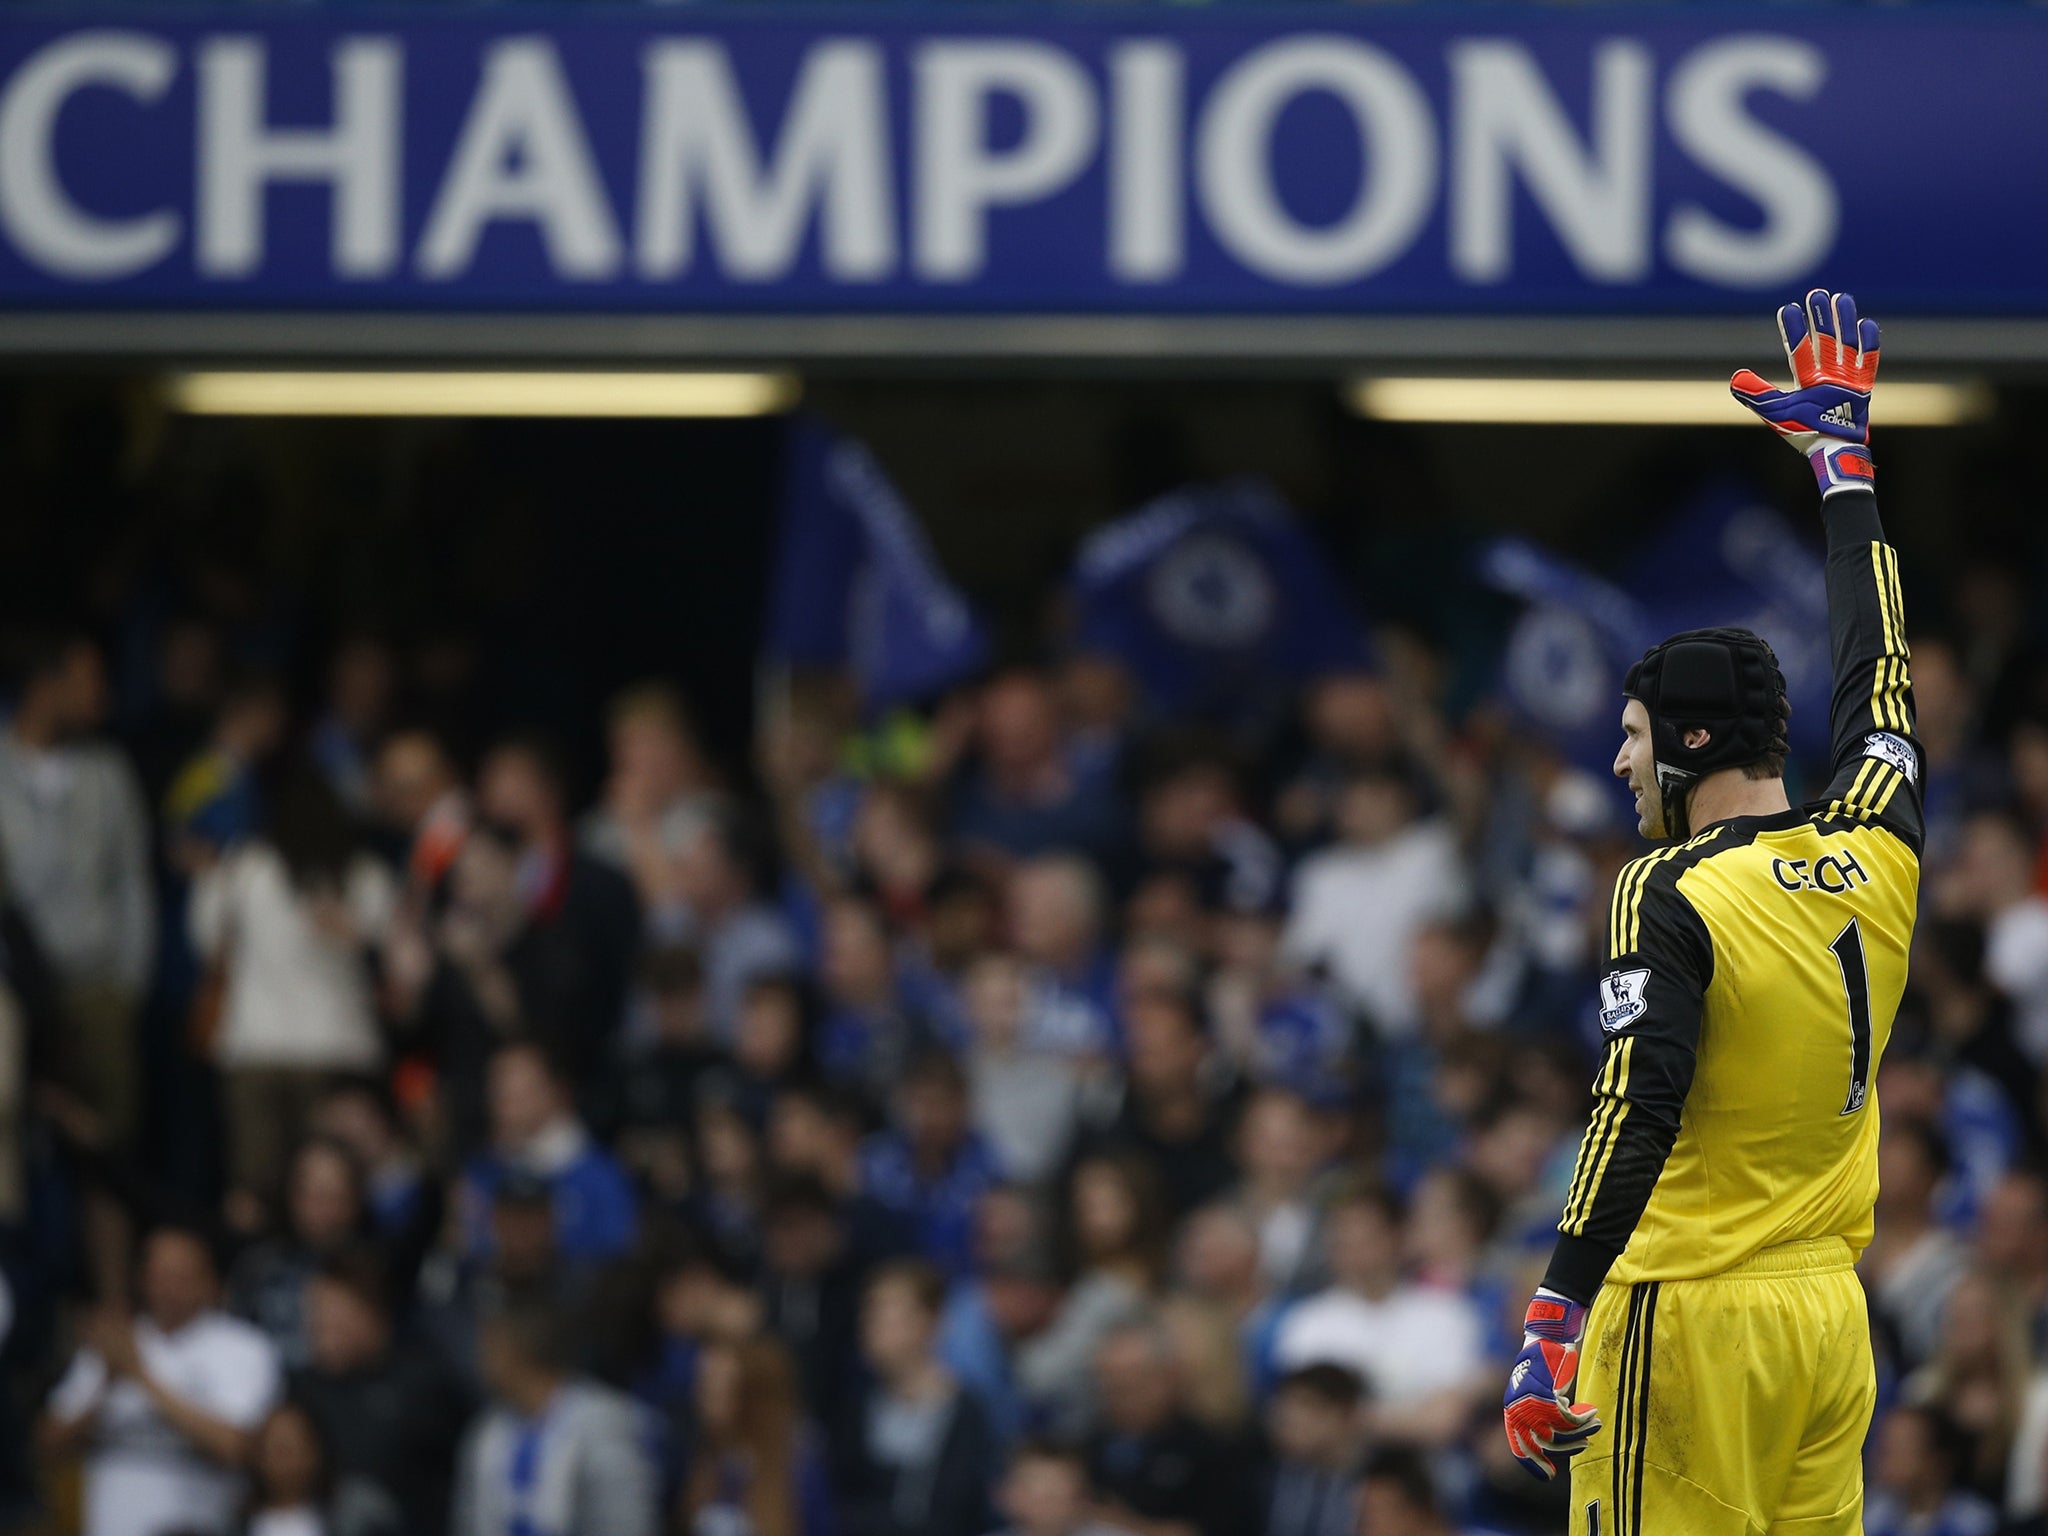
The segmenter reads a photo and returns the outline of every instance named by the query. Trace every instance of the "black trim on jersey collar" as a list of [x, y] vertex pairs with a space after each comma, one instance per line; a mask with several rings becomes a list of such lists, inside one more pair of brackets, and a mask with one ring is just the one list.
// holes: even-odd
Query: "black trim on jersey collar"
[[1765, 814], [1729, 817], [1716, 822], [1711, 826], [1724, 828], [1733, 837], [1790, 829], [1808, 823], [1813, 813], [1811, 808], [1792, 806], [1781, 812]]

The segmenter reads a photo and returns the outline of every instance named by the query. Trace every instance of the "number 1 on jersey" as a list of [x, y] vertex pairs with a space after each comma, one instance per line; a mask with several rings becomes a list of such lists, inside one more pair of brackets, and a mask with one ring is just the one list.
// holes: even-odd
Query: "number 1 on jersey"
[[1871, 1058], [1871, 1012], [1867, 966], [1858, 921], [1853, 918], [1829, 947], [1838, 961], [1847, 998], [1852, 1042], [1851, 1077], [1847, 1097], [1841, 1114], [1846, 1116], [1860, 1110], [1866, 1100]]

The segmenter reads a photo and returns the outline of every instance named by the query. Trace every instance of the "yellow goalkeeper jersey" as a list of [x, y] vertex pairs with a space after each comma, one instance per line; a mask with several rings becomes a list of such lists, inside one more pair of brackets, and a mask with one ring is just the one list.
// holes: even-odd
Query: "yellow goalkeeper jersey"
[[1833, 779], [1823, 799], [1775, 815], [1734, 818], [1624, 867], [1611, 900], [1599, 1006], [1605, 1040], [1591, 1121], [1581, 1145], [1546, 1285], [1586, 1302], [1602, 1283], [1707, 1277], [1734, 1268], [1767, 1247], [1802, 1239], [1841, 1237], [1859, 1254], [1871, 1237], [1879, 1115], [1872, 1084], [1904, 987], [1918, 895], [1923, 755], [1916, 739], [1895, 553], [1883, 541], [1873, 496], [1860, 492], [1829, 497], [1827, 576], [1834, 665]]

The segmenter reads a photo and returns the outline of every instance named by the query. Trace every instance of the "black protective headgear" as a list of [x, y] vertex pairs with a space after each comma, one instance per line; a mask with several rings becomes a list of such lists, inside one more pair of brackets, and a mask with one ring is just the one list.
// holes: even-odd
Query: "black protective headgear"
[[[1775, 654], [1767, 642], [1747, 628], [1714, 628], [1683, 632], [1650, 649], [1625, 677], [1623, 694], [1642, 703], [1649, 716], [1655, 767], [1663, 802], [1667, 832], [1676, 839], [1689, 835], [1688, 795], [1700, 776], [1722, 769], [1748, 766], [1787, 749], [1785, 682]], [[1684, 733], [1697, 727], [1710, 732], [1708, 741], [1696, 749], [1684, 745]]]

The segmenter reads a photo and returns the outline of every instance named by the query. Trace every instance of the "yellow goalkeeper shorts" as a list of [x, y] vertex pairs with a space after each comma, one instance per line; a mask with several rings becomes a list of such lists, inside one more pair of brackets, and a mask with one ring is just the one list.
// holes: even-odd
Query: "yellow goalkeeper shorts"
[[1572, 1463], [1571, 1536], [1859, 1536], [1863, 1529], [1861, 1455], [1876, 1396], [1866, 1301], [1846, 1242], [1827, 1237], [1768, 1248], [1734, 1269], [1710, 1278], [1604, 1285], [1589, 1314], [1575, 1398], [1597, 1406], [1604, 1429]]

